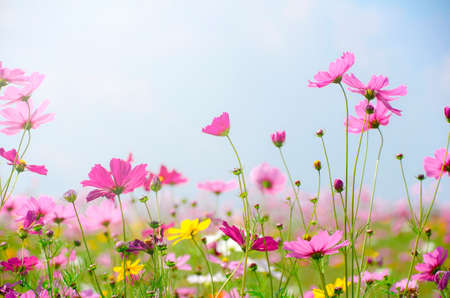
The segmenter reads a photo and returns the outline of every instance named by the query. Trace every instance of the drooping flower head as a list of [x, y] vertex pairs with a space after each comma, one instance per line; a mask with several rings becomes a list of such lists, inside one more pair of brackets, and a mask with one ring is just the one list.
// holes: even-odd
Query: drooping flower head
[[[369, 129], [376, 129], [381, 125], [386, 126], [389, 122], [391, 115], [386, 107], [381, 103], [377, 103], [377, 107], [373, 107], [373, 113], [366, 115], [366, 107], [370, 106], [367, 100], [362, 100], [359, 104], [355, 106], [355, 110], [358, 117], [349, 116], [349, 121], [348, 126], [349, 132], [354, 133], [360, 133], [362, 129], [366, 131]], [[346, 120], [344, 122], [345, 128], [347, 125]], [[362, 128], [364, 124], [364, 129]]]
[[[33, 105], [30, 99], [27, 104], [26, 102], [18, 102], [14, 108], [6, 108], [0, 111], [0, 115], [4, 117], [6, 121], [0, 121], [0, 125], [4, 125], [7, 127], [0, 130], [3, 133], [7, 135], [14, 135], [23, 130], [37, 129], [41, 125], [49, 122], [54, 119], [54, 114], [43, 114], [49, 103], [46, 99], [37, 109], [33, 111]], [[31, 115], [28, 109], [28, 104], [30, 105]]]
[[224, 192], [230, 191], [236, 188], [237, 186], [236, 182], [232, 180], [233, 181], [228, 181], [228, 182], [220, 180], [215, 180], [217, 181], [205, 181], [200, 183], [196, 186], [200, 189], [208, 191], [214, 193], [218, 195]]
[[[231, 226], [225, 221], [223, 221], [222, 225], [219, 229], [226, 235], [236, 242], [241, 248], [244, 252], [246, 249], [246, 236], [244, 231], [235, 226]], [[250, 241], [252, 244], [250, 249], [258, 251], [273, 251], [278, 249], [278, 243], [273, 238], [268, 236], [263, 237], [259, 237], [256, 235], [252, 235]]]
[[271, 167], [268, 163], [263, 163], [251, 170], [250, 177], [252, 181], [256, 186], [259, 190], [265, 194], [275, 194], [283, 190], [286, 179], [285, 175], [276, 167]]
[[341, 83], [342, 77], [354, 63], [355, 59], [354, 54], [349, 52], [344, 52], [343, 55], [334, 62], [330, 63], [328, 71], [319, 71], [314, 77], [315, 82], [309, 81], [308, 87], [314, 87], [321, 88], [326, 86], [332, 83]]
[[427, 253], [423, 255], [423, 259], [424, 263], [420, 263], [415, 266], [415, 269], [420, 273], [413, 276], [413, 279], [421, 281], [434, 281], [435, 273], [440, 270], [441, 267], [445, 261], [447, 257], [448, 251], [441, 247], [437, 247], [434, 251]]
[[444, 115], [449, 123], [450, 123], [450, 106], [446, 106], [444, 109]]
[[168, 240], [177, 240], [172, 244], [175, 245], [182, 240], [188, 239], [192, 239], [195, 235], [204, 230], [208, 228], [211, 222], [212, 221], [208, 218], [199, 223], [199, 218], [192, 220], [186, 219], [181, 222], [180, 228], [169, 228], [167, 232], [168, 234]]
[[438, 290], [442, 291], [446, 289], [450, 276], [450, 271], [437, 271], [434, 277], [434, 282], [436, 283]]
[[230, 126], [229, 115], [226, 111], [219, 116], [220, 117], [215, 117], [210, 125], [208, 125], [202, 129], [202, 132], [213, 135], [218, 136], [227, 136], [229, 132]]
[[101, 164], [96, 164], [91, 170], [89, 174], [89, 180], [85, 180], [80, 183], [84, 186], [90, 186], [97, 189], [90, 191], [86, 199], [88, 202], [101, 197], [105, 197], [112, 199], [117, 195], [131, 192], [135, 189], [143, 185], [145, 181], [145, 177], [147, 173], [146, 168], [147, 164], [141, 164], [134, 167], [133, 168], [129, 162], [116, 158], [110, 160], [110, 171], [107, 171]]
[[23, 172], [25, 169], [32, 172], [42, 175], [46, 175], [48, 171], [47, 170], [44, 165], [38, 166], [40, 165], [28, 165], [25, 161], [21, 159], [19, 161], [19, 157], [15, 149], [14, 149], [7, 151], [6, 152], [4, 148], [0, 148], [0, 156], [1, 156], [9, 161], [8, 165], [12, 165], [15, 164], [16, 166], [16, 170], [19, 172]]
[[283, 145], [285, 141], [286, 135], [285, 131], [277, 131], [274, 133], [272, 133], [271, 138], [273, 143], [276, 147], [281, 148]]
[[3, 96], [0, 96], [0, 100], [5, 100], [7, 101], [6, 105], [21, 101], [24, 102], [28, 101], [32, 94], [40, 85], [46, 76], [36, 72], [31, 74], [31, 76], [27, 77], [24, 82], [24, 87], [20, 88], [13, 86], [9, 86], [7, 87]]
[[397, 109], [392, 107], [389, 102], [399, 98], [393, 96], [403, 96], [407, 94], [407, 88], [404, 84], [396, 88], [389, 90], [383, 89], [389, 85], [389, 81], [388, 78], [381, 75], [377, 76], [373, 75], [367, 85], [365, 85], [353, 74], [350, 75], [345, 75], [343, 78], [343, 82], [349, 86], [349, 90], [353, 92], [358, 93], [366, 97], [369, 101], [375, 98], [383, 104], [384, 104], [386, 108], [396, 115], [401, 116], [401, 111]]
[[442, 175], [445, 175], [447, 173], [448, 176], [450, 176], [450, 155], [444, 147], [440, 149], [436, 150], [434, 154], [434, 158], [432, 157], [424, 157], [424, 166], [425, 172], [428, 177], [433, 177], [438, 180], [442, 170]]
[[9, 271], [20, 274], [25, 274], [30, 271], [33, 270], [38, 263], [39, 262], [38, 258], [34, 256], [29, 256], [31, 257], [25, 257], [22, 259], [14, 257], [0, 263], [3, 267], [4, 272], [5, 271]]
[[336, 254], [340, 248], [350, 245], [348, 240], [341, 242], [340, 241], [343, 235], [342, 231], [337, 231], [333, 234], [329, 235], [327, 231], [320, 231], [308, 241], [303, 239], [300, 237], [295, 241], [288, 242], [284, 242], [284, 249], [290, 251], [286, 256], [291, 257], [302, 259], [312, 258], [315, 259], [319, 259], [326, 255]]

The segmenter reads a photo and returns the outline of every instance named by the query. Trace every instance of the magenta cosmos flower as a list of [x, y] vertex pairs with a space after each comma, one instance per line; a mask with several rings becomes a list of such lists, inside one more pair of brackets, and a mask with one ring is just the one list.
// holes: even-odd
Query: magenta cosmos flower
[[5, 100], [7, 101], [6, 105], [21, 101], [28, 101], [32, 94], [41, 84], [45, 77], [44, 75], [36, 72], [30, 76], [26, 78], [25, 82], [24, 87], [20, 88], [13, 86], [8, 86], [5, 91], [4, 95], [0, 97], [1, 100]]
[[366, 97], [369, 101], [375, 98], [383, 103], [386, 107], [389, 110], [395, 114], [401, 116], [401, 110], [396, 109], [391, 106], [389, 102], [398, 99], [398, 97], [392, 97], [395, 96], [403, 96], [407, 94], [407, 88], [404, 84], [398, 87], [390, 90], [381, 90], [388, 86], [389, 82], [388, 78], [381, 75], [377, 76], [373, 75], [367, 85], [365, 85], [357, 78], [352, 74], [350, 75], [345, 75], [343, 78], [344, 83], [348, 85], [350, 91], [361, 94]]
[[309, 81], [308, 87], [314, 87], [321, 88], [326, 86], [332, 83], [341, 83], [342, 77], [354, 63], [355, 59], [354, 54], [349, 52], [344, 52], [343, 55], [334, 62], [330, 63], [328, 71], [319, 71], [314, 77], [315, 82]]
[[447, 257], [448, 251], [441, 247], [437, 247], [434, 251], [427, 253], [423, 255], [423, 259], [424, 263], [420, 263], [415, 266], [415, 269], [420, 273], [413, 276], [413, 279], [421, 281], [434, 281], [435, 272], [439, 271], [441, 267], [445, 261]]
[[285, 141], [286, 135], [285, 131], [277, 131], [271, 135], [271, 138], [274, 145], [279, 148], [282, 147]]
[[19, 158], [15, 149], [13, 149], [9, 151], [5, 151], [4, 148], [0, 148], [0, 156], [1, 156], [9, 161], [8, 165], [12, 165], [15, 164], [16, 166], [16, 170], [19, 172], [23, 172], [25, 169], [32, 172], [42, 175], [46, 175], [48, 171], [47, 170], [42, 164], [42, 166], [34, 165], [29, 165], [23, 160], [19, 160]]
[[[382, 103], [378, 103], [376, 107], [373, 108], [373, 113], [366, 116], [366, 108], [369, 104], [366, 100], [362, 100], [359, 104], [355, 106], [355, 111], [358, 117], [350, 116], [349, 119], [348, 128], [349, 132], [354, 133], [360, 133], [363, 127], [364, 122], [364, 118], [366, 117], [364, 131], [366, 131], [369, 129], [376, 129], [381, 125], [386, 126], [389, 122], [391, 115], [386, 107]], [[343, 125], [347, 126], [346, 120]]]
[[304, 240], [300, 237], [295, 241], [285, 242], [283, 248], [291, 252], [286, 255], [287, 257], [291, 257], [303, 259], [311, 258], [315, 259], [319, 259], [326, 255], [336, 254], [340, 248], [350, 245], [348, 239], [340, 243], [343, 233], [342, 231], [337, 231], [330, 236], [327, 231], [319, 231], [318, 234], [312, 237], [311, 240]]
[[218, 136], [228, 136], [229, 131], [230, 127], [229, 115], [226, 111], [219, 116], [220, 117], [215, 117], [210, 125], [208, 125], [202, 129], [202, 132], [213, 135]]
[[[225, 221], [223, 221], [222, 225], [219, 229], [226, 235], [232, 239], [245, 251], [245, 246], [246, 236], [244, 231], [235, 226], [231, 226]], [[278, 249], [278, 242], [271, 237], [267, 236], [263, 237], [259, 237], [255, 235], [253, 235], [251, 250], [262, 251], [273, 251]]]
[[[4, 117], [6, 121], [0, 121], [0, 125], [5, 125], [6, 127], [0, 131], [8, 135], [14, 135], [23, 130], [37, 129], [41, 125], [46, 123], [54, 119], [54, 114], [43, 114], [48, 105], [50, 101], [46, 100], [37, 109], [33, 111], [33, 106], [31, 100], [27, 102], [18, 102], [15, 108], [7, 108], [0, 111], [0, 115]], [[30, 116], [29, 112], [29, 108], [32, 112]], [[28, 109], [28, 104], [30, 105]]]
[[133, 168], [129, 162], [114, 157], [110, 162], [110, 171], [108, 171], [102, 166], [100, 164], [96, 164], [89, 173], [89, 180], [85, 180], [80, 183], [84, 186], [90, 186], [98, 189], [90, 191], [86, 199], [88, 202], [101, 197], [105, 197], [112, 199], [117, 195], [131, 192], [135, 189], [143, 185], [145, 181], [145, 177], [147, 173], [146, 168], [147, 164], [142, 164], [138, 165]]
[[441, 148], [441, 149], [436, 150], [434, 154], [434, 158], [432, 157], [425, 157], [424, 162], [424, 168], [427, 176], [430, 177], [434, 177], [435, 179], [439, 179], [440, 174], [441, 176], [442, 167], [443, 169], [442, 175], [445, 175], [446, 172], [450, 177], [450, 154], [448, 154], [445, 148]]
[[237, 187], [237, 185], [235, 181], [228, 181], [228, 182], [220, 180], [215, 180], [217, 181], [207, 181], [199, 183], [198, 183], [197, 187], [200, 189], [208, 191], [217, 194], [215, 195], [220, 195], [221, 193], [233, 190]]
[[250, 177], [252, 181], [256, 186], [259, 190], [265, 194], [275, 194], [283, 190], [286, 179], [285, 175], [276, 167], [271, 167], [268, 163], [263, 163], [251, 170]]
[[25, 81], [26, 81], [26, 77], [24, 76], [25, 72], [23, 70], [19, 69], [13, 69], [3, 68], [2, 63], [0, 60], [0, 88], [10, 83], [21, 84]]
[[450, 106], [446, 106], [444, 109], [444, 115], [449, 123], [450, 123]]
[[30, 271], [33, 270], [38, 263], [39, 261], [37, 257], [33, 256], [29, 257], [25, 257], [21, 259], [14, 257], [15, 258], [10, 258], [8, 261], [4, 261], [0, 263], [3, 266], [3, 270], [21, 274], [25, 274]]

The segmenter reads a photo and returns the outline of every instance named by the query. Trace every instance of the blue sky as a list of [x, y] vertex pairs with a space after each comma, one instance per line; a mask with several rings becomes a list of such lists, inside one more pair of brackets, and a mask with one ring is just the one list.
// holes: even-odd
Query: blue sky
[[[231, 135], [239, 150], [247, 170], [264, 161], [281, 167], [278, 153], [270, 142], [269, 133], [283, 128], [287, 132], [286, 155], [294, 176], [302, 180], [306, 190], [314, 191], [316, 183], [312, 162], [316, 159], [324, 160], [320, 143], [313, 133], [319, 128], [324, 128], [334, 176], [344, 176], [344, 101], [336, 86], [320, 89], [307, 88], [307, 81], [319, 70], [327, 69], [329, 63], [348, 50], [355, 53], [356, 63], [351, 70], [364, 82], [374, 73], [388, 76], [393, 87], [406, 83], [409, 94], [394, 104], [405, 112], [402, 117], [393, 116], [389, 127], [383, 129], [385, 141], [377, 192], [381, 196], [394, 200], [404, 196], [395, 153], [404, 152], [408, 182], [414, 183], [416, 174], [423, 172], [423, 157], [444, 146], [449, 128], [441, 115], [450, 95], [450, 18], [450, 4], [446, 1], [290, 1], [3, 1], [0, 5], [0, 37], [2, 41], [0, 59], [6, 66], [44, 73], [47, 78], [35, 95], [36, 100], [51, 99], [49, 110], [56, 113], [56, 120], [34, 132], [28, 161], [46, 165], [49, 170], [47, 178], [28, 174], [17, 190], [58, 196], [69, 188], [77, 188], [95, 162], [104, 164], [112, 157], [124, 157], [131, 151], [138, 162], [145, 162], [155, 171], [161, 163], [179, 170], [190, 179], [190, 183], [176, 190], [178, 195], [196, 196], [196, 182], [208, 179], [231, 179], [230, 170], [236, 166], [234, 157], [224, 139], [201, 134], [201, 128], [225, 110], [231, 114]], [[367, 182], [371, 179], [378, 141], [374, 133], [370, 144]], [[450, 190], [449, 179], [444, 179], [440, 197], [447, 200]], [[3, 136], [3, 146], [14, 146], [18, 140]], [[350, 93], [351, 106], [357, 104], [361, 97]], [[355, 146], [356, 137], [352, 137], [350, 145]]]

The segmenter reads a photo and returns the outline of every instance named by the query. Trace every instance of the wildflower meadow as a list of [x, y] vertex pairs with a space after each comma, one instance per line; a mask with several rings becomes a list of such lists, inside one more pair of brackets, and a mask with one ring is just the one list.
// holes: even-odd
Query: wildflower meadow
[[[0, 133], [18, 143], [14, 148], [0, 148], [2, 174], [1, 178], [0, 295], [7, 297], [315, 297], [450, 297], [449, 281], [450, 208], [439, 192], [440, 185], [448, 182], [450, 174], [449, 133], [436, 140], [441, 146], [428, 148], [430, 153], [421, 160], [410, 160], [406, 151], [389, 157], [382, 150], [390, 140], [384, 136], [392, 118], [401, 118], [403, 113], [395, 104], [408, 96], [408, 87], [404, 85], [392, 86], [385, 75], [375, 75], [363, 79], [351, 71], [359, 59], [351, 52], [345, 52], [334, 61], [325, 61], [318, 69], [329, 63], [328, 69], [320, 71], [311, 69], [311, 80], [300, 84], [321, 93], [325, 87], [335, 92], [336, 112], [341, 120], [338, 124], [346, 134], [339, 144], [345, 166], [342, 176], [335, 176], [336, 168], [328, 159], [328, 151], [338, 149], [327, 147], [327, 128], [317, 130], [315, 134], [322, 149], [320, 161], [311, 159], [309, 172], [316, 180], [314, 194], [304, 191], [301, 177], [290, 175], [294, 167], [284, 150], [289, 144], [289, 133], [276, 130], [263, 141], [273, 143], [273, 151], [279, 155], [279, 166], [264, 163], [249, 169], [240, 154], [241, 144], [233, 142], [233, 131], [247, 128], [233, 126], [233, 115], [225, 112], [212, 119], [205, 118], [197, 133], [206, 138], [218, 138], [236, 161], [223, 173], [232, 173], [232, 180], [213, 179], [197, 183], [198, 190], [208, 193], [208, 202], [195, 201], [172, 195], [173, 189], [189, 180], [180, 171], [163, 166], [155, 169], [153, 165], [164, 161], [136, 160], [132, 153], [127, 156], [110, 156], [108, 164], [94, 163], [79, 184], [67, 186], [67, 191], [57, 197], [20, 195], [15, 192], [24, 175], [53, 175], [45, 166], [46, 160], [28, 160], [29, 152], [33, 150], [32, 136], [57, 123], [50, 101], [35, 97], [34, 93], [45, 81], [45, 75], [37, 72], [28, 73], [3, 61], [0, 65]], [[377, 198], [377, 179], [383, 172], [382, 163], [387, 160], [397, 162], [405, 199], [388, 205]], [[226, 192], [238, 198], [239, 204], [224, 207], [221, 198]], [[442, 106], [442, 113], [434, 115], [450, 125], [450, 106]], [[405, 177], [415, 175], [418, 191], [412, 193]], [[423, 167], [422, 173], [410, 173], [407, 166], [416, 162]], [[376, 154], [369, 154], [369, 136], [376, 140]], [[431, 181], [431, 191], [423, 187], [424, 180]], [[374, 172], [369, 172], [367, 164], [374, 164]]]

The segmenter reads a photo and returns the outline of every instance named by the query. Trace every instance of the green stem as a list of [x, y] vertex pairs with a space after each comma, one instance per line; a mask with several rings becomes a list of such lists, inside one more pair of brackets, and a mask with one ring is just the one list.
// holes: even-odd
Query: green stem
[[[341, 82], [338, 83], [341, 89], [344, 96], [346, 109], [346, 127], [345, 150], [345, 207], [344, 209], [346, 214], [344, 218], [345, 222], [347, 217], [348, 191], [348, 146], [348, 142], [349, 114], [348, 99], [344, 88], [343, 87]], [[347, 248], [345, 248], [344, 251], [345, 256], [344, 260], [345, 264], [345, 280], [348, 280], [348, 267], [347, 252]], [[346, 221], [344, 224], [344, 239], [347, 240], [348, 238], [347, 234]], [[348, 291], [345, 291], [345, 294], [346, 298], [348, 298]]]
[[283, 153], [281, 147], [279, 147], [279, 150], [282, 161], [283, 164], [292, 188], [300, 213], [301, 218], [304, 230], [306, 230], [306, 226], [305, 222], [304, 215], [300, 202], [297, 189], [296, 190], [295, 185], [288, 167]]
[[326, 160], [327, 164], [328, 174], [332, 199], [333, 213], [336, 225], [336, 228], [338, 231], [339, 227], [336, 210], [335, 202], [334, 189], [332, 180], [331, 169], [329, 161], [323, 136], [320, 137]]
[[209, 262], [203, 250], [198, 244], [194, 238], [192, 238], [192, 240], [194, 244], [197, 248], [201, 254], [205, 261], [208, 269], [209, 275], [210, 273], [211, 283], [212, 295], [215, 295], [215, 289], [213, 277], [212, 270], [210, 266]]
[[322, 285], [323, 290], [326, 298], [330, 298], [329, 297], [326, 287], [326, 281], [325, 277], [321, 263], [321, 260], [315, 260], [315, 262], [316, 262], [319, 274]]
[[50, 263], [50, 259], [47, 252], [46, 247], [44, 246], [42, 238], [40, 232], [38, 232], [38, 235], [42, 249], [43, 250], [46, 261], [47, 270], [49, 283], [50, 291], [50, 296], [53, 298], [53, 281], [51, 267]]
[[[350, 224], [351, 230], [350, 236], [351, 238], [351, 246], [352, 250], [355, 250], [354, 242], [354, 232], [355, 214], [355, 210], [354, 206], [355, 200], [354, 201], [355, 185], [357, 165], [361, 148], [362, 138], [364, 134], [367, 120], [367, 112], [365, 112], [364, 117], [363, 125], [362, 126], [358, 144], [357, 151], [354, 164], [352, 179], [352, 185], [351, 208], [351, 226]], [[354, 263], [355, 257], [354, 259], [355, 254], [353, 252], [351, 255], [351, 277], [355, 276], [354, 275]], [[354, 282], [352, 282], [351, 285], [351, 290], [352, 298], [354, 297]]]
[[[117, 195], [119, 203], [121, 214], [122, 219], [123, 237], [123, 241], [126, 242], [126, 226], [124, 214], [121, 200], [120, 195]], [[125, 298], [127, 297], [127, 293], [126, 268], [127, 256], [125, 251], [123, 254], [123, 266], [124, 284], [124, 296]]]
[[362, 169], [360, 183], [357, 200], [357, 202], [355, 214], [358, 214], [360, 204], [360, 200], [362, 191], [363, 183], [365, 174], [367, 157], [368, 153], [369, 141], [369, 130], [366, 134], [366, 140], [365, 151], [364, 156]]
[[415, 225], [418, 226], [419, 224], [415, 214], [413, 210], [411, 199], [409, 193], [407, 184], [404, 173], [403, 163], [401, 159], [400, 160], [400, 165], [402, 178], [404, 185], [408, 203], [409, 208], [412, 219]]
[[148, 217], [149, 215], [150, 222], [153, 222], [152, 216], [148, 205], [148, 202], [146, 202], [144, 203], [147, 211]]
[[318, 170], [318, 188], [316, 201], [315, 201], [311, 217], [310, 221], [308, 223], [307, 230], [306, 228], [305, 234], [308, 234], [313, 221], [315, 216], [315, 214], [317, 219], [316, 211], [319, 200], [320, 193], [320, 189], [321, 179], [320, 170]]
[[161, 220], [160, 209], [158, 197], [158, 192], [155, 192], [155, 203], [157, 211], [158, 220], [159, 224], [161, 224]]
[[[93, 259], [91, 256], [87, 243], [83, 228], [75, 205], [73, 201], [72, 203], [77, 220], [81, 233], [84, 246], [86, 250], [90, 264], [91, 265], [93, 265]], [[104, 297], [101, 287], [99, 283], [94, 269], [92, 272], [94, 278], [95, 284], [98, 290], [101, 297]]]
[[[372, 184], [372, 189], [370, 201], [369, 212], [366, 228], [370, 229], [373, 206], [375, 191], [378, 172], [381, 155], [384, 142], [383, 134], [382, 133], [380, 129], [378, 127], [377, 131], [378, 130], [380, 137], [380, 144], [377, 157], [374, 176]], [[364, 272], [366, 265], [366, 263], [364, 263], [365, 255], [366, 242], [368, 237], [370, 237], [370, 236], [366, 231], [364, 238], [362, 250], [361, 263], [360, 267], [363, 268], [360, 270]], [[361, 281], [361, 276], [359, 273], [358, 286], [358, 298], [359, 296], [359, 292]]]
[[268, 254], [267, 247], [265, 239], [264, 225], [262, 221], [260, 225], [261, 226], [261, 230], [263, 238], [264, 245], [265, 251], [265, 256], [268, 268], [269, 275], [270, 281], [271, 297], [273, 297], [273, 282], [272, 275], [269, 258]]

